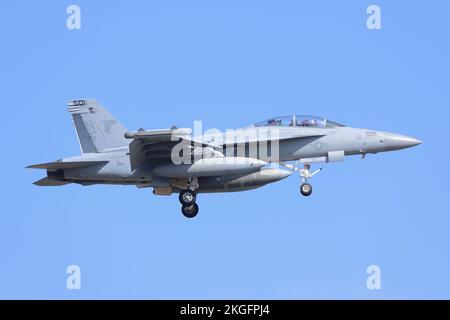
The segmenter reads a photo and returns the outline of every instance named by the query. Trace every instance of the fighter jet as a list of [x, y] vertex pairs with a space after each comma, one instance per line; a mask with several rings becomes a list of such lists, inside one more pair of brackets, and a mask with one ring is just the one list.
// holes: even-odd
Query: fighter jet
[[243, 191], [258, 188], [270, 183], [282, 180], [297, 171], [301, 179], [300, 192], [303, 196], [311, 196], [312, 186], [308, 181], [322, 169], [311, 172], [311, 164], [343, 161], [345, 156], [371, 154], [408, 148], [421, 144], [420, 140], [404, 135], [368, 129], [352, 128], [322, 117], [299, 115], [276, 117], [241, 129], [224, 132], [216, 130], [195, 135], [190, 128], [177, 128], [129, 131], [94, 99], [69, 100], [68, 110], [72, 117], [81, 149], [81, 155], [62, 159], [47, 163], [31, 165], [26, 168], [46, 169], [47, 177], [33, 183], [38, 186], [58, 186], [74, 183], [86, 186], [100, 184], [134, 185], [140, 188], [152, 187], [154, 195], [165, 195], [178, 194], [184, 217], [194, 218], [200, 210], [196, 202], [198, 193]]

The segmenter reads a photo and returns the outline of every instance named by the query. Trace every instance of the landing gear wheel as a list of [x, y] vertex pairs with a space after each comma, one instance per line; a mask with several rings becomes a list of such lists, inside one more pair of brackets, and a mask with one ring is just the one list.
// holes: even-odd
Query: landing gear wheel
[[312, 187], [311, 185], [307, 183], [302, 183], [300, 187], [300, 191], [303, 196], [307, 196], [311, 195], [312, 191]]
[[194, 204], [186, 206], [187, 205], [183, 205], [182, 208], [182, 213], [185, 217], [189, 218], [193, 218], [198, 214], [199, 208], [197, 204], [195, 202]]
[[196, 200], [196, 193], [193, 191], [189, 189], [184, 189], [186, 190], [182, 190], [179, 195], [179, 199], [180, 203], [184, 206], [190, 206], [194, 204]]

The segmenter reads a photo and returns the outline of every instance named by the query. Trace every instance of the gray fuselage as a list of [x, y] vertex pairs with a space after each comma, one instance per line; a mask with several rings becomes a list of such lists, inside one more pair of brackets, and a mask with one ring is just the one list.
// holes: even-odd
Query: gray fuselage
[[[277, 162], [300, 160], [306, 163], [339, 161], [343, 159], [332, 159], [331, 155], [341, 154], [346, 156], [395, 150], [405, 148], [420, 143], [415, 139], [400, 135], [366, 129], [360, 129], [348, 127], [322, 128], [282, 127], [251, 127], [257, 134], [274, 137], [277, 130], [278, 156]], [[129, 184], [141, 186], [163, 187], [172, 186], [177, 189], [173, 182], [175, 177], [155, 175], [155, 168], [162, 166], [177, 166], [170, 161], [144, 161], [136, 170], [131, 170], [128, 148], [120, 148], [109, 152], [86, 154], [62, 160], [67, 161], [107, 160], [107, 163], [84, 168], [67, 169], [59, 173], [65, 180], [86, 185], [99, 183], [106, 184]], [[259, 180], [255, 175], [260, 171], [260, 167], [236, 173], [232, 168], [229, 172], [223, 170], [219, 175], [215, 174], [199, 178], [199, 192], [230, 191], [237, 191], [255, 188], [284, 178], [288, 175], [281, 173], [270, 175], [265, 175]], [[226, 146], [224, 153], [228, 156], [244, 156], [272, 162], [273, 154], [271, 154], [274, 144], [273, 140], [268, 143], [264, 140], [267, 146], [267, 152], [261, 152], [260, 144], [262, 140], [254, 139], [238, 139], [244, 133], [240, 131], [225, 138], [221, 143]], [[211, 135], [202, 136], [203, 141], [211, 142], [217, 134]]]

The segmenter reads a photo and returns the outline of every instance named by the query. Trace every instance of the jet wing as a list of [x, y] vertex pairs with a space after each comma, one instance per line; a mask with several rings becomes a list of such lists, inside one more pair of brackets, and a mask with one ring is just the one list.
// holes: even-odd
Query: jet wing
[[[197, 140], [191, 136], [192, 130], [189, 128], [174, 128], [169, 129], [147, 130], [142, 129], [135, 132], [126, 132], [124, 137], [134, 140], [129, 144], [131, 169], [133, 170], [139, 166], [145, 158], [156, 160], [167, 160], [171, 158], [171, 153], [174, 146], [180, 143], [185, 143], [190, 146], [192, 150], [196, 147], [209, 147], [215, 151], [219, 156], [223, 156], [222, 149], [229, 144], [225, 141], [219, 144]], [[286, 131], [287, 135], [282, 132], [278, 138], [280, 140], [287, 140], [303, 138], [319, 138], [323, 136], [323, 133], [311, 130], [303, 130], [299, 132]], [[270, 137], [263, 139], [257, 139], [254, 141], [259, 141], [270, 140]], [[237, 144], [244, 143], [245, 139], [243, 142], [237, 141]], [[236, 141], [229, 145], [236, 145]]]
[[129, 132], [125, 133], [125, 137], [129, 139], [133, 139], [129, 146], [130, 152], [130, 161], [132, 170], [139, 166], [142, 161], [146, 158], [163, 160], [170, 159], [172, 150], [174, 146], [180, 143], [184, 143], [193, 147], [202, 147], [221, 148], [222, 146], [195, 140], [191, 136], [192, 130], [189, 128], [173, 128], [169, 129], [147, 130], [140, 130], [136, 132]]

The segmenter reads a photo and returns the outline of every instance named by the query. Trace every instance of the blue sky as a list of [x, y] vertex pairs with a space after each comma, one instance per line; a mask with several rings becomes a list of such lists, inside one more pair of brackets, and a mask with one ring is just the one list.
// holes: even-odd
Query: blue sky
[[[450, 298], [450, 233], [448, 139], [450, 57], [448, 1], [329, 1], [322, 1], [62, 1], [10, 1], [1, 3], [0, 36], [2, 47], [0, 51], [3, 153], [0, 161], [3, 169], [2, 203], [0, 216], [0, 298], [186, 298], [266, 298], [281, 299], [318, 298], [439, 298]], [[237, 128], [280, 114], [316, 114], [352, 126], [396, 132], [420, 138], [424, 143], [416, 148], [360, 158], [349, 158], [343, 163], [329, 165], [313, 179], [314, 193], [310, 198], [299, 197], [299, 179], [294, 175], [279, 183], [249, 192], [199, 195], [200, 214], [190, 221], [181, 215], [177, 197], [154, 197], [150, 189], [116, 186], [38, 188], [31, 184], [44, 173], [23, 168], [27, 165], [79, 154], [79, 148], [65, 103], [71, 98], [95, 97], [128, 128], [192, 127], [194, 120], [203, 120], [205, 128]], [[382, 11], [382, 30], [371, 31], [366, 28], [366, 7], [375, 2]], [[78, 264], [82, 271], [82, 290], [66, 290], [66, 266]], [[81, 30], [66, 29], [66, 7], [74, 2], [81, 7]], [[366, 289], [366, 268], [374, 263], [382, 268], [381, 290]]]

